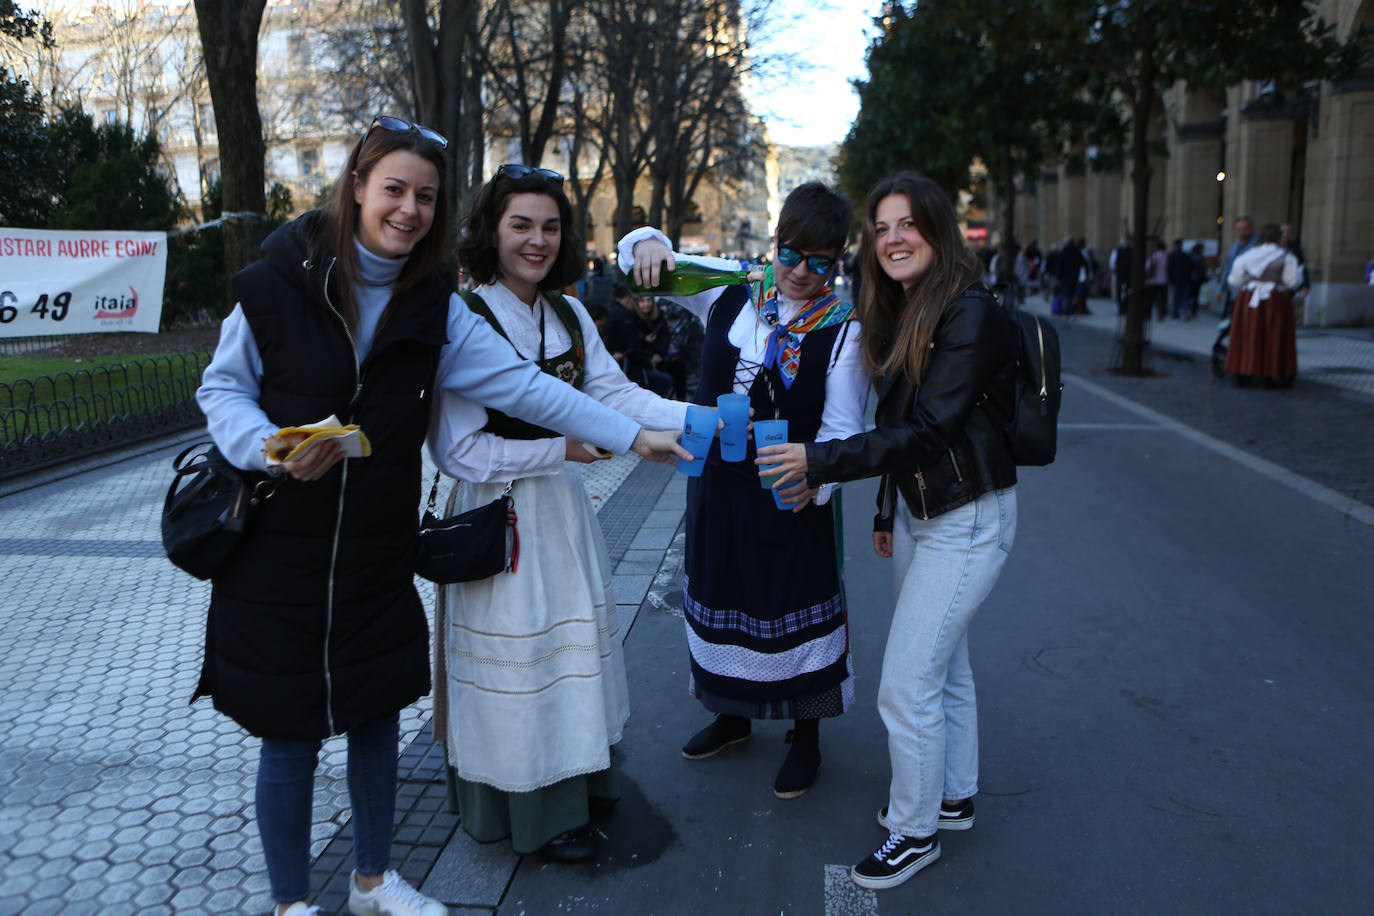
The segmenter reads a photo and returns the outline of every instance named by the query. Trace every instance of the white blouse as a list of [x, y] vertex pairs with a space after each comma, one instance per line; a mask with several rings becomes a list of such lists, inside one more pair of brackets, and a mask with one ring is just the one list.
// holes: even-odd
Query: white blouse
[[[870, 379], [863, 362], [860, 345], [862, 330], [857, 320], [851, 320], [847, 333], [838, 334], [827, 364], [826, 393], [821, 423], [814, 439], [818, 442], [845, 438], [865, 431], [865, 417]], [[728, 341], [740, 351], [735, 373], [734, 392], [747, 394], [757, 377], [771, 329], [752, 307], [741, 308], [727, 335]], [[618, 265], [627, 276], [634, 266], [633, 248], [640, 240], [653, 239], [670, 248], [668, 239], [654, 227], [642, 227], [626, 235], [618, 245]], [[725, 290], [716, 288], [688, 297], [667, 297], [696, 314], [705, 323], [711, 307]], [[676, 259], [732, 270], [739, 269], [739, 263], [732, 260], [674, 253]], [[780, 295], [778, 301], [779, 320], [784, 323], [795, 317], [807, 304]], [[825, 484], [817, 498], [819, 504], [825, 503], [834, 484]]]
[[1268, 299], [1276, 284], [1258, 279], [1272, 262], [1282, 259], [1282, 274], [1280, 288], [1295, 291], [1302, 283], [1302, 271], [1295, 256], [1277, 244], [1265, 243], [1251, 248], [1236, 257], [1227, 280], [1229, 287], [1238, 294], [1245, 289], [1253, 290], [1248, 307], [1255, 308]]
[[[429, 443], [434, 461], [449, 475], [472, 482], [508, 481], [530, 476], [551, 475], [561, 470], [566, 458], [566, 438], [558, 437], [529, 440], [508, 439], [482, 430], [489, 419], [484, 406], [446, 388], [440, 391], [431, 423]], [[594, 323], [578, 299], [567, 297], [581, 325], [585, 357], [583, 393], [651, 430], [680, 430], [684, 423], [687, 404], [663, 399], [629, 381], [604, 346]], [[521, 358], [532, 360], [540, 357], [540, 319], [543, 315], [545, 355], [559, 355], [572, 347], [572, 339], [555, 311], [542, 294], [533, 307], [523, 302], [499, 281], [474, 290], [496, 317]]]

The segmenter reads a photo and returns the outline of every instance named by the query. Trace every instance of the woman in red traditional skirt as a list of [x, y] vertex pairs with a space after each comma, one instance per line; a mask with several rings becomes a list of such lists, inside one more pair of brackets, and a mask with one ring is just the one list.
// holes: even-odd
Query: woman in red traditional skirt
[[1268, 387], [1291, 385], [1297, 371], [1293, 291], [1302, 284], [1302, 270], [1295, 256], [1279, 245], [1281, 230], [1276, 224], [1262, 227], [1258, 244], [1236, 258], [1228, 279], [1231, 288], [1238, 291], [1231, 321], [1230, 345], [1226, 356], [1225, 371], [1234, 374], [1238, 385], [1247, 385], [1257, 377]]

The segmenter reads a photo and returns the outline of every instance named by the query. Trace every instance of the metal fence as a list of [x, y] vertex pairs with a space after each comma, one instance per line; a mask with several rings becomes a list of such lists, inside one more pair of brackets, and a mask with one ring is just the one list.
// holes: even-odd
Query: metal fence
[[204, 419], [193, 397], [212, 354], [208, 351], [163, 356], [121, 364], [0, 383], [0, 479], [204, 423]]
[[58, 346], [73, 339], [75, 335], [65, 334], [63, 335], [52, 335], [18, 338], [12, 338], [0, 340], [0, 355], [18, 355], [41, 352]]

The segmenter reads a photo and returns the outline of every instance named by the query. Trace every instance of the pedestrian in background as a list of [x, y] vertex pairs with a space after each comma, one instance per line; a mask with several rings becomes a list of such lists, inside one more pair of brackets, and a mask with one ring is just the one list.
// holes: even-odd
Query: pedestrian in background
[[[704, 337], [704, 330], [701, 320], [693, 313], [668, 299], [658, 299], [658, 306], [668, 325], [670, 333], [669, 359], [680, 366], [683, 385], [675, 396], [680, 400], [686, 400], [690, 394], [695, 392], [700, 380], [701, 350]], [[677, 382], [676, 365], [670, 372]]]
[[1130, 287], [1130, 271], [1132, 251], [1129, 237], [1123, 236], [1119, 244], [1112, 252], [1110, 256], [1110, 268], [1113, 273], [1115, 296], [1119, 316], [1126, 314]]
[[1254, 235], [1253, 222], [1249, 216], [1239, 216], [1235, 222], [1235, 238], [1226, 255], [1218, 275], [1219, 281], [1215, 299], [1220, 307], [1223, 320], [1231, 318], [1234, 301], [1237, 291], [1230, 286], [1229, 279], [1236, 259], [1254, 245]]
[[1072, 236], [1066, 236], [1059, 248], [1055, 267], [1058, 290], [1057, 294], [1061, 297], [1063, 314], [1075, 315], [1079, 310], [1077, 302], [1084, 269], [1082, 255]]
[[[780, 511], [771, 492], [760, 487], [750, 448], [745, 461], [725, 462], [714, 444], [701, 476], [688, 481], [685, 518], [684, 607], [691, 666], [690, 691], [715, 718], [682, 746], [684, 758], [705, 759], [750, 738], [753, 719], [793, 719], [785, 740], [790, 746], [773, 782], [774, 796], [791, 800], [811, 789], [821, 765], [819, 720], [843, 714], [853, 704], [853, 674], [848, 649], [848, 610], [837, 561], [833, 487], [816, 488], [799, 481], [779, 492], [788, 511]], [[816, 181], [800, 185], [786, 197], [777, 225], [771, 284], [721, 287], [675, 301], [707, 320], [698, 402], [713, 406], [724, 393], [747, 394], [756, 419], [786, 419], [790, 441], [835, 440], [863, 430], [868, 381], [860, 351], [860, 330], [851, 304], [840, 300], [829, 286], [852, 222], [852, 204]], [[619, 244], [619, 263], [647, 288], [679, 260], [656, 228], [632, 231]], [[874, 281], [866, 241], [859, 256], [865, 260], [863, 291]], [[738, 264], [705, 260], [712, 265], [737, 270]]]
[[1280, 231], [1281, 235], [1279, 244], [1295, 257], [1302, 273], [1302, 279], [1298, 288], [1295, 292], [1296, 297], [1306, 293], [1310, 286], [1304, 251], [1298, 239], [1291, 223], [1280, 223]]
[[1079, 314], [1091, 314], [1087, 306], [1087, 301], [1092, 295], [1097, 286], [1099, 270], [1099, 264], [1094, 250], [1088, 243], [1085, 237], [1079, 237], [1076, 244], [1079, 249], [1083, 265], [1080, 277], [1080, 287], [1079, 300], [1081, 304]]
[[1167, 298], [1168, 284], [1167, 257], [1163, 240], [1154, 240], [1154, 247], [1146, 261], [1144, 282], [1147, 311], [1147, 318], [1152, 314], [1162, 321], [1166, 318], [1168, 305]]
[[1166, 257], [1166, 275], [1168, 283], [1170, 315], [1176, 320], [1183, 320], [1189, 311], [1189, 296], [1193, 267], [1188, 255], [1183, 248], [1182, 238], [1176, 238]]
[[627, 352], [628, 370], [632, 377], [638, 372], [637, 381], [660, 396], [679, 396], [679, 392], [685, 388], [685, 370], [681, 363], [671, 360], [672, 335], [666, 319], [653, 296], [642, 295], [635, 298], [631, 314], [633, 321], [627, 325], [626, 336], [630, 343]]
[[[578, 466], [598, 459], [580, 441], [503, 414], [455, 391], [441, 394], [429, 440], [432, 457], [444, 472], [458, 478], [443, 515], [448, 516], [489, 504], [509, 488], [519, 513], [521, 553], [516, 571], [437, 588], [435, 735], [444, 744], [452, 791], [463, 829], [481, 843], [510, 837], [513, 851], [561, 862], [587, 861], [597, 854], [592, 815], [609, 810], [619, 796], [610, 749], [619, 742], [629, 711], [625, 670], [607, 551]], [[557, 292], [581, 268], [583, 243], [572, 231], [572, 208], [556, 171], [504, 164], [477, 192], [464, 219], [458, 257], [475, 288], [462, 297], [505, 340], [514, 357], [647, 427], [681, 429], [686, 405], [661, 399], [628, 380], [605, 347], [582, 304]]]
[[981, 285], [978, 264], [962, 239], [953, 206], [944, 191], [931, 180], [906, 171], [881, 181], [868, 196], [863, 227], [867, 265], [872, 278], [859, 305], [865, 328], [864, 361], [879, 380], [874, 430], [836, 441], [764, 447], [757, 463], [781, 464], [782, 482], [803, 481], [810, 486], [882, 474], [873, 542], [878, 555], [893, 557], [897, 596], [884, 656], [878, 703], [888, 733], [892, 775], [888, 803], [878, 811], [878, 819], [889, 838], [850, 871], [856, 885], [879, 889], [897, 886], [940, 857], [939, 829], [965, 830], [973, 826], [978, 767], [976, 698], [968, 650], [968, 627], [999, 576], [1016, 535], [1016, 469], [1004, 427], [1015, 398], [1012, 370], [1018, 353], [1014, 324]]
[[420, 461], [434, 389], [454, 392], [615, 449], [661, 445], [672, 437], [645, 435], [634, 423], [520, 362], [503, 342], [453, 297], [453, 271], [445, 269], [448, 212], [440, 184], [447, 141], [429, 128], [386, 116], [376, 118], [351, 151], [327, 204], [274, 231], [263, 244], [263, 258], [233, 277], [236, 305], [222, 326], [219, 346], [196, 395], [213, 440], [232, 464], [246, 471], [266, 471], [265, 442], [279, 430], [335, 416], [361, 425], [373, 448], [370, 457], [344, 462], [341, 446], [328, 441], [279, 466], [284, 481], [261, 505], [227, 565], [213, 580], [202, 672], [196, 693], [262, 740], [255, 803], [276, 913], [319, 916], [309, 901], [313, 781], [322, 739], [346, 734], [355, 864], [347, 906], [353, 915], [441, 916], [447, 909], [416, 891], [389, 866], [396, 792], [400, 710], [429, 692], [428, 625], [414, 584]]
[[1258, 244], [1237, 257], [1226, 282], [1238, 292], [1232, 314], [1231, 337], [1224, 370], [1235, 375], [1237, 384], [1244, 385], [1256, 378], [1262, 379], [1266, 387], [1290, 386], [1297, 372], [1293, 294], [1302, 284], [1302, 271], [1296, 257], [1280, 244], [1281, 229], [1270, 223], [1260, 231]]
[[1190, 320], [1196, 317], [1199, 306], [1201, 288], [1207, 277], [1207, 267], [1203, 244], [1199, 242], [1193, 244], [1189, 252], [1189, 309], [1185, 320]]

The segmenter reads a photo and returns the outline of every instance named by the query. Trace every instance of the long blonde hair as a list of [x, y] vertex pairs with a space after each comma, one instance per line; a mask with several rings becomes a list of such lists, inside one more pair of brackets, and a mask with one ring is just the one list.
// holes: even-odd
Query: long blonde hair
[[[918, 384], [927, 366], [931, 344], [944, 306], [981, 278], [980, 264], [962, 237], [950, 199], [939, 185], [925, 177], [906, 170], [883, 179], [869, 193], [865, 207], [860, 254], [862, 281], [857, 308], [864, 329], [863, 352], [868, 371], [876, 378], [900, 372]], [[879, 262], [876, 240], [875, 215], [879, 202], [897, 193], [907, 198], [917, 230], [933, 252], [932, 263], [908, 290], [885, 273]]]

